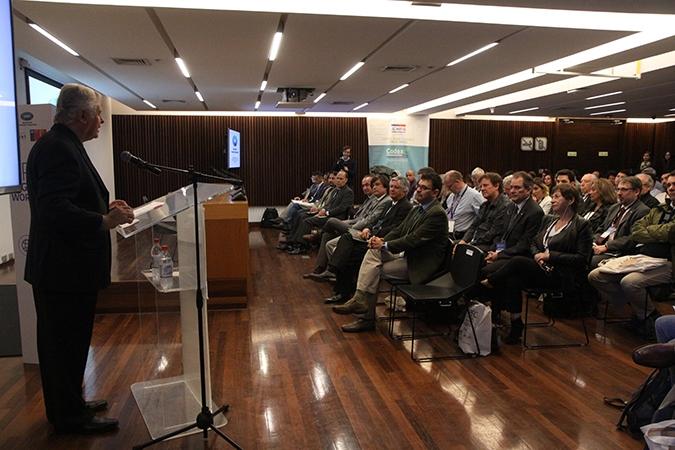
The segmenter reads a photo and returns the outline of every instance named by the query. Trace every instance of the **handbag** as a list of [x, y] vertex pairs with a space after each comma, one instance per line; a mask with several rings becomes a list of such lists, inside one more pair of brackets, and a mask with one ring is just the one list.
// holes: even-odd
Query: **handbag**
[[645, 255], [628, 255], [614, 258], [606, 259], [600, 262], [598, 266], [598, 270], [603, 273], [614, 274], [625, 274], [635, 272], [645, 272], [666, 265], [669, 261], [663, 258], [657, 258]]
[[[458, 345], [462, 352], [469, 354], [477, 354], [481, 356], [486, 356], [490, 354], [491, 350], [492, 326], [491, 308], [477, 301], [471, 301], [459, 330], [458, 341]], [[470, 323], [473, 322], [473, 331]], [[476, 346], [476, 341], [478, 344], [478, 349]]]

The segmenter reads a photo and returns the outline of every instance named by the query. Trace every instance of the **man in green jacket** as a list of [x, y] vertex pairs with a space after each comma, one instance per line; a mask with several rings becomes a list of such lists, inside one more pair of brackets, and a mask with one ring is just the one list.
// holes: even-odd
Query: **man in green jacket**
[[424, 283], [438, 271], [443, 264], [448, 246], [448, 224], [445, 212], [437, 199], [443, 182], [437, 173], [426, 173], [421, 175], [415, 194], [419, 206], [412, 209], [401, 223], [383, 238], [373, 237], [368, 241], [369, 249], [364, 258], [359, 271], [356, 294], [344, 305], [333, 307], [334, 312], [341, 314], [364, 314], [363, 318], [341, 327], [344, 332], [357, 332], [375, 329], [375, 310], [377, 293], [381, 275], [385, 274], [406, 280], [414, 284]]
[[617, 305], [623, 305], [628, 302], [633, 310], [635, 318], [635, 324], [638, 329], [648, 335], [653, 333], [653, 322], [658, 315], [653, 304], [648, 298], [647, 287], [651, 286], [672, 283], [671, 243], [668, 234], [675, 231], [675, 171], [669, 174], [667, 185], [668, 201], [664, 204], [651, 209], [648, 214], [633, 225], [630, 238], [636, 245], [637, 253], [664, 259], [664, 264], [646, 271], [617, 274], [602, 272], [602, 266], [592, 270], [588, 276], [589, 283], [596, 288], [603, 299]]

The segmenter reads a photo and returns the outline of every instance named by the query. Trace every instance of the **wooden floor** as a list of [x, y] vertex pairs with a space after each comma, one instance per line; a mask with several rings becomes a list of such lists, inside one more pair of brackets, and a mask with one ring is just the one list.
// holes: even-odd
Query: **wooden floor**
[[[212, 312], [209, 321], [214, 400], [230, 403], [229, 424], [221, 429], [245, 448], [332, 449], [395, 449], [418, 448], [444, 449], [571, 448], [594, 449], [641, 449], [643, 444], [614, 429], [619, 411], [603, 406], [602, 396], [627, 398], [648, 372], [632, 363], [630, 351], [642, 343], [617, 324], [606, 329], [592, 321], [592, 344], [585, 348], [524, 351], [519, 347], [504, 347], [499, 355], [475, 359], [417, 364], [410, 360], [407, 344], [391, 341], [384, 330], [347, 336], [338, 327], [351, 318], [335, 315], [320, 300], [329, 294], [329, 286], [301, 279], [300, 274], [311, 269], [312, 260], [275, 251], [275, 232], [252, 230], [250, 234], [253, 286], [249, 310]], [[124, 449], [149, 439], [147, 431], [129, 387], [139, 381], [173, 376], [181, 373], [179, 318], [175, 313], [97, 316], [86, 379], [86, 398], [107, 398], [111, 404], [110, 415], [120, 418], [120, 431], [96, 438], [53, 435], [44, 416], [38, 367], [22, 365], [20, 358], [0, 358], [0, 449]], [[212, 436], [204, 446], [198, 434], [153, 447], [161, 449], [229, 448]], [[579, 338], [578, 323], [572, 322], [558, 326], [566, 337]]]

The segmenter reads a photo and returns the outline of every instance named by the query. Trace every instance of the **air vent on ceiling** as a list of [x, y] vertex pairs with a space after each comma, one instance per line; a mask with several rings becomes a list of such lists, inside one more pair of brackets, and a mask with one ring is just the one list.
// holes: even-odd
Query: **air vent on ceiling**
[[352, 101], [334, 101], [330, 103], [333, 105], [352, 105], [355, 103]]
[[176, 103], [185, 104], [186, 102], [185, 100], [179, 99], [164, 99], [163, 98], [162, 103]]
[[134, 66], [150, 66], [151, 64], [150, 60], [143, 58], [111, 58], [115, 63], [119, 65]]
[[387, 65], [382, 67], [381, 68], [381, 72], [385, 72], [406, 73], [411, 72], [416, 70], [419, 66], [413, 65]]

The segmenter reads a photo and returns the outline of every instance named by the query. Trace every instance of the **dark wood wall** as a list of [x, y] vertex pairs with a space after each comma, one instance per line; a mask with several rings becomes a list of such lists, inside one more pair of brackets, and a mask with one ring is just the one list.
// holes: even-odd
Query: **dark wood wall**
[[[138, 206], [143, 195], [154, 198], [188, 183], [187, 179], [169, 173], [156, 177], [120, 162], [119, 155], [125, 149], [146, 160], [165, 165], [184, 167], [192, 164], [198, 169], [209, 171], [211, 167], [224, 168], [224, 152], [227, 127], [240, 131], [242, 143], [242, 168], [236, 172], [245, 180], [250, 204], [256, 206], [281, 205], [308, 186], [311, 171], [329, 169], [340, 155], [342, 145], [352, 145], [352, 157], [358, 162], [358, 179], [366, 173], [368, 156], [366, 118], [303, 117], [240, 117], [115, 115], [113, 119], [113, 142], [116, 195]], [[652, 151], [658, 164], [666, 151], [675, 151], [675, 122], [659, 124], [614, 124], [604, 121], [575, 120], [569, 124], [561, 122], [525, 122], [433, 119], [430, 123], [429, 162], [438, 172], [454, 168], [466, 173], [477, 166], [494, 171], [572, 168], [579, 171], [637, 168], [644, 150]], [[548, 137], [548, 150], [544, 152], [524, 152], [519, 149], [521, 136]], [[355, 182], [357, 201], [362, 200], [359, 183]], [[610, 152], [608, 157], [597, 157], [598, 150]], [[577, 151], [577, 157], [567, 157], [567, 151]]]

